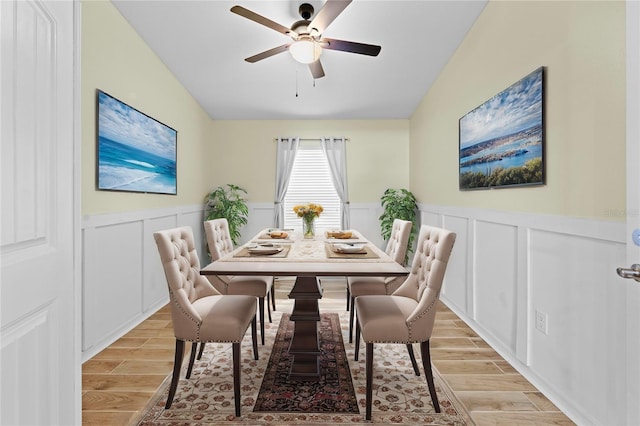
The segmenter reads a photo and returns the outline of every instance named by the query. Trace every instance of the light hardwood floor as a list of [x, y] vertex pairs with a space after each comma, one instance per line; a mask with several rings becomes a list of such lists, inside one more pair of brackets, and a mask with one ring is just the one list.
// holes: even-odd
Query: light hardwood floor
[[[468, 410], [475, 422], [479, 425], [572, 425], [575, 424], [511, 366], [448, 308], [440, 303], [431, 341], [432, 362]], [[84, 425], [127, 425], [145, 406], [167, 375], [172, 371], [175, 342], [169, 308], [165, 306], [130, 332], [83, 365], [83, 389], [82, 400]], [[325, 291], [320, 310], [345, 309], [344, 283], [325, 283]], [[276, 293], [278, 309], [287, 309], [289, 284], [285, 282], [279, 282]]]

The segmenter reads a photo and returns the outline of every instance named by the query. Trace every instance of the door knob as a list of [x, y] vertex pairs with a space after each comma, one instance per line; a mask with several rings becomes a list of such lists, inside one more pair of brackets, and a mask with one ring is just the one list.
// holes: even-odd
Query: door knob
[[640, 264], [633, 264], [630, 268], [626, 268], [618, 267], [617, 269], [617, 273], [620, 277], [629, 279], [632, 278], [637, 281], [640, 282]]

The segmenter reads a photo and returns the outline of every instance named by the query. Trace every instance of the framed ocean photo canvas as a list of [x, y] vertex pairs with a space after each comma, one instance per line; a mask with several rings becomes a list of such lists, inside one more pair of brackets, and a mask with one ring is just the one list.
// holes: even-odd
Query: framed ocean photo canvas
[[97, 189], [104, 190], [177, 195], [177, 131], [98, 89], [97, 94]]
[[545, 184], [544, 131], [544, 68], [540, 67], [460, 118], [459, 123], [459, 190], [471, 190], [499, 188], [530, 185], [541, 185]]

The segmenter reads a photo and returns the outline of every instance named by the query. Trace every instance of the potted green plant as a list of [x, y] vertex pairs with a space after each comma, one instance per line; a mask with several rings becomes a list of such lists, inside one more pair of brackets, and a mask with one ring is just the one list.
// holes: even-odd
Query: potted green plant
[[239, 186], [230, 184], [224, 186], [219, 186], [209, 193], [206, 198], [205, 220], [210, 220], [220, 218], [226, 218], [228, 222], [230, 235], [234, 245], [238, 245], [240, 240], [241, 235], [240, 228], [248, 223], [248, 209], [246, 195], [247, 191]]
[[394, 220], [399, 219], [411, 221], [413, 225], [409, 239], [407, 253], [405, 256], [405, 264], [407, 264], [409, 258], [409, 254], [413, 251], [413, 242], [417, 233], [416, 219], [417, 209], [417, 202], [415, 196], [409, 191], [405, 189], [396, 189], [388, 188], [381, 197], [381, 204], [383, 208], [383, 214], [379, 217], [381, 229], [381, 235], [386, 242], [390, 237]]

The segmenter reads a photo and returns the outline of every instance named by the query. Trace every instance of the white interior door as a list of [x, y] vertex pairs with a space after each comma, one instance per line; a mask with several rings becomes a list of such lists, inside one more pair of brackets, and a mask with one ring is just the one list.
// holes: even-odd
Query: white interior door
[[[636, 1], [627, 1], [627, 30], [627, 111], [626, 115], [627, 129], [627, 264], [624, 268], [631, 269], [631, 265], [640, 264], [640, 29], [640, 4]], [[627, 344], [626, 362], [627, 378], [627, 425], [640, 425], [640, 282], [631, 278], [620, 282], [620, 286], [625, 286], [627, 305], [627, 328], [626, 332]]]
[[0, 5], [0, 114], [1, 208], [0, 357], [0, 425], [68, 425], [81, 423], [81, 395], [78, 251], [79, 216], [75, 164], [78, 131], [74, 121], [77, 78], [74, 43], [78, 26], [76, 20], [77, 3], [73, 1], [1, 0]]

